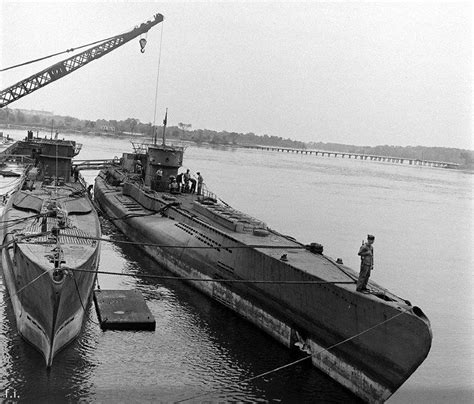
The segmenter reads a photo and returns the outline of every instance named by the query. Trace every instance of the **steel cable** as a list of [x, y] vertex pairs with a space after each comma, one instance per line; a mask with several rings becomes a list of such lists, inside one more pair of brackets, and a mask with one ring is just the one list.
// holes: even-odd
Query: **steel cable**
[[235, 387], [243, 383], [246, 383], [279, 371], [304, 361], [322, 353], [330, 350], [334, 348], [358, 337], [406, 313], [409, 310], [404, 310], [395, 315], [348, 338], [345, 339], [326, 348], [324, 348], [316, 352], [294, 361], [265, 372], [259, 374], [228, 385], [222, 388], [218, 388], [193, 396], [182, 399], [174, 402], [179, 403], [187, 401], [191, 401], [201, 397], [207, 396], [211, 394], [220, 393], [225, 389]]
[[354, 281], [288, 281], [280, 280], [276, 281], [260, 280], [231, 279], [197, 278], [163, 275], [143, 274], [125, 273], [108, 271], [92, 270], [74, 268], [63, 268], [73, 271], [82, 272], [86, 272], [109, 275], [125, 276], [155, 279], [168, 280], [193, 281], [200, 282], [234, 283], [243, 283], [266, 284], [338, 284], [354, 284]]
[[103, 42], [110, 40], [116, 37], [117, 36], [115, 36], [100, 40], [74, 48], [71, 48], [64, 51], [55, 53], [50, 55], [39, 58], [15, 65], [5, 68], [1, 69], [0, 72], [2, 72], [23, 66], [34, 63], [66, 53], [71, 52], [90, 46]]

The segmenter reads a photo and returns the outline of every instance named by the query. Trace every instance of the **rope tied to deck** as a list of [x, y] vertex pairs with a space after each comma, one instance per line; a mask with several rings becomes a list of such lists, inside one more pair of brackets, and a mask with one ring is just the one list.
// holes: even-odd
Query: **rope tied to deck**
[[[22, 240], [27, 239], [38, 238], [51, 234], [51, 231], [45, 231], [47, 232], [33, 233], [35, 234], [12, 233], [8, 233], [6, 234], [10, 234], [14, 237], [13, 238], [7, 242], [0, 245], [0, 251], [5, 248], [6, 248], [12, 244], [15, 243], [19, 244], [22, 243]], [[46, 244], [44, 243], [39, 243], [42, 244]]]

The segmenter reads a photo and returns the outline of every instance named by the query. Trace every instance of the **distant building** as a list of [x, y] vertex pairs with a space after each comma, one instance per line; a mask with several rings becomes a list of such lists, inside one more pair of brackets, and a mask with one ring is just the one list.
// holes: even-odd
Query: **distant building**
[[107, 132], [115, 132], [116, 130], [117, 129], [113, 126], [106, 125], [102, 125], [98, 128], [101, 130]]

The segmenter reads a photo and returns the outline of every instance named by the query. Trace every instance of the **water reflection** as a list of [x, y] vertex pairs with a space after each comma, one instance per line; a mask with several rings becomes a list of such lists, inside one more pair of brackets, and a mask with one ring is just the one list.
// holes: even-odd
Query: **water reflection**
[[19, 395], [22, 400], [28, 401], [57, 400], [67, 398], [76, 401], [82, 397], [87, 397], [92, 386], [91, 371], [94, 367], [94, 341], [91, 337], [91, 325], [86, 321], [81, 336], [56, 355], [51, 369], [46, 369], [43, 356], [32, 346], [21, 337], [18, 332], [12, 306], [6, 289], [3, 293], [3, 306], [1, 335], [6, 339], [2, 343], [4, 351], [2, 358], [1, 382], [0, 389], [13, 388]]
[[[361, 240], [369, 232], [377, 235], [377, 266], [372, 276], [375, 281], [422, 307], [432, 322], [434, 337], [432, 349], [427, 359], [391, 400], [395, 402], [423, 402], [423, 392], [434, 391], [461, 391], [465, 398], [474, 389], [472, 374], [472, 310], [474, 299], [472, 292], [472, 229], [473, 175], [451, 171], [341, 159], [236, 149], [229, 150], [190, 146], [186, 151], [184, 166], [202, 173], [209, 188], [234, 207], [261, 219], [280, 232], [291, 235], [303, 242], [321, 242], [329, 256], [343, 258], [344, 263], [354, 268], [358, 267], [357, 251]], [[204, 396], [197, 401], [211, 401], [356, 402], [354, 397], [327, 377], [304, 363], [238, 386], [226, 387], [234, 382], [274, 369], [295, 359], [295, 355], [232, 312], [181, 282], [144, 278], [146, 274], [170, 275], [133, 246], [103, 243], [100, 270], [131, 273], [133, 277], [99, 276], [101, 288], [139, 288], [158, 322], [155, 332], [100, 331], [94, 307], [88, 309], [89, 318], [79, 339], [59, 355], [50, 376], [44, 369], [41, 356], [17, 335], [13, 316], [6, 300], [7, 292], [2, 288], [3, 302], [0, 306], [0, 351], [3, 365], [0, 369], [0, 391], [9, 386], [17, 387], [26, 401], [64, 401], [84, 398], [96, 402], [176, 401], [221, 387], [223, 392]], [[127, 139], [94, 138], [69, 136], [83, 143], [81, 159], [110, 158], [132, 149]], [[108, 222], [102, 221], [105, 236], [115, 240], [124, 238]], [[97, 172], [84, 172], [87, 182], [92, 183]], [[9, 181], [0, 178], [0, 194]], [[436, 293], [442, 286], [446, 293]], [[25, 137], [21, 131], [16, 138]]]
[[[283, 396], [304, 398], [313, 401], [315, 392], [324, 396], [324, 392], [347, 402], [354, 402], [355, 398], [331, 380], [308, 365], [280, 372], [265, 379], [239, 384], [240, 380], [259, 374], [294, 360], [300, 356], [289, 351], [237, 315], [181, 281], [151, 279], [145, 275], [171, 275], [133, 245], [120, 244], [113, 247], [114, 255], [124, 260], [124, 265], [119, 271], [135, 275], [127, 281], [121, 280], [120, 287], [135, 287], [141, 291], [156, 320], [156, 330], [153, 336], [148, 333], [112, 334], [107, 331], [108, 344], [118, 345], [112, 356], [123, 361], [133, 358], [138, 362], [127, 363], [127, 376], [121, 380], [122, 388], [139, 380], [146, 391], [143, 396], [163, 400], [179, 400], [219, 389], [218, 393], [203, 396], [207, 400], [243, 400], [247, 402], [255, 402]], [[113, 240], [123, 240], [123, 235], [113, 232], [107, 235]], [[111, 265], [118, 271], [118, 267], [114, 261]], [[160, 370], [150, 372], [150, 366]], [[133, 335], [129, 343], [124, 341]], [[155, 390], [159, 384], [160, 394]], [[120, 337], [119, 344], [114, 338]], [[145, 357], [149, 363], [144, 365]], [[282, 385], [286, 386], [283, 394]], [[105, 288], [103, 280], [100, 285]]]

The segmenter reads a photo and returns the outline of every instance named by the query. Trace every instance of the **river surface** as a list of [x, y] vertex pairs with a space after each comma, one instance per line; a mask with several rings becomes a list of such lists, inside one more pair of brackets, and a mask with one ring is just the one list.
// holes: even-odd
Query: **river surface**
[[[362, 240], [370, 233], [375, 235], [375, 268], [371, 279], [423, 309], [433, 325], [433, 344], [427, 359], [390, 399], [389, 403], [474, 403], [474, 326], [473, 194], [474, 176], [466, 172], [328, 157], [240, 149], [188, 146], [183, 164], [193, 172], [200, 171], [208, 188], [234, 207], [264, 221], [272, 228], [306, 243], [317, 242], [324, 245], [325, 255], [343, 259], [345, 264], [357, 269], [359, 264], [357, 253]], [[100, 331], [94, 306], [90, 305], [81, 336], [56, 357], [51, 371], [45, 371], [43, 358], [18, 335], [7, 289], [0, 282], [0, 396], [7, 388], [14, 389], [23, 402], [170, 402], [184, 400], [199, 402], [235, 401], [252, 402], [359, 402], [355, 396], [309, 365], [303, 363], [251, 381], [238, 382], [294, 361], [297, 356], [224, 307], [184, 284], [174, 281], [154, 281], [139, 275], [167, 273], [133, 246], [103, 243], [100, 270], [128, 273], [131, 277], [98, 275], [102, 289], [140, 289], [156, 319], [156, 331], [150, 332]], [[80, 159], [111, 158], [131, 149], [129, 139], [64, 135], [83, 144]], [[103, 234], [112, 241], [125, 239], [109, 224], [103, 221]], [[15, 179], [0, 177], [0, 194], [4, 194], [15, 183]], [[1, 129], [17, 140], [23, 138], [26, 132]], [[92, 184], [97, 171], [87, 171], [82, 174]]]

